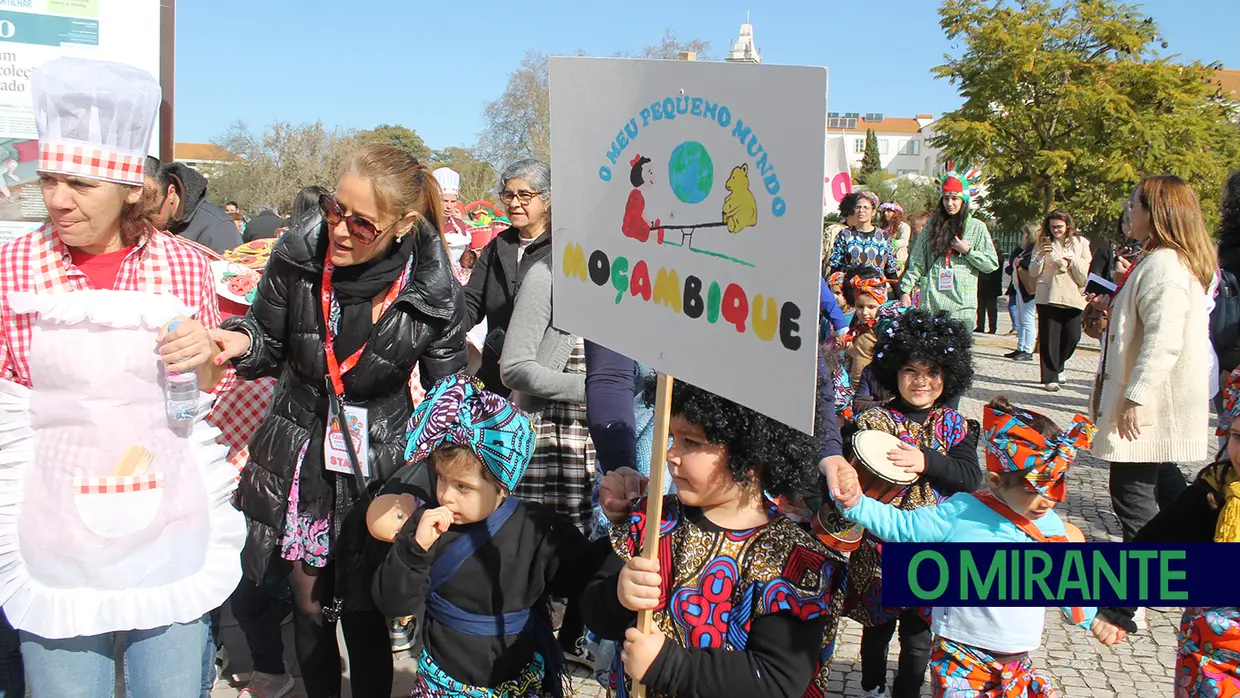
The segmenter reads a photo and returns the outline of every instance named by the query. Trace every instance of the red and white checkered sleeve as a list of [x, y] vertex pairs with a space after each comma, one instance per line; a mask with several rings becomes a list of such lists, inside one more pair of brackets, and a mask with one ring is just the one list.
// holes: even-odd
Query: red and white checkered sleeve
[[[217, 329], [222, 320], [213, 278], [209, 266], [204, 264], [202, 275], [198, 319], [208, 329]], [[234, 367], [229, 362], [223, 376], [211, 393], [221, 395], [234, 389], [238, 381]]]
[[[21, 382], [18, 363], [28, 351], [27, 338], [16, 322], [7, 300], [10, 292], [17, 290], [28, 284], [31, 273], [31, 260], [28, 253], [29, 245], [22, 246], [14, 241], [0, 248], [0, 377], [12, 381]], [[28, 250], [24, 255], [21, 250]]]

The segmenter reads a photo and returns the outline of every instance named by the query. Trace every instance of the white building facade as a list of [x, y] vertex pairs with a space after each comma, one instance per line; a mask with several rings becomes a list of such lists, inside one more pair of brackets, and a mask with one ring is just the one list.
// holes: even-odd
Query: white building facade
[[844, 150], [851, 167], [859, 167], [864, 155], [867, 129], [874, 129], [877, 138], [880, 160], [885, 171], [895, 176], [913, 174], [932, 176], [938, 173], [940, 150], [929, 145], [929, 139], [936, 135], [933, 129], [935, 118], [929, 114], [918, 114], [915, 118], [886, 117], [882, 114], [832, 113], [828, 117], [827, 139], [843, 138]]

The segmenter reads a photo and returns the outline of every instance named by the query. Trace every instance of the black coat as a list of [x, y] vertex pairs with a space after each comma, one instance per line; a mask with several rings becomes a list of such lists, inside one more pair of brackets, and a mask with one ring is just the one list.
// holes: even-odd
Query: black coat
[[518, 266], [517, 253], [520, 246], [518, 230], [510, 227], [495, 237], [480, 253], [465, 291], [466, 327], [471, 329], [485, 319], [488, 332], [482, 358], [482, 364], [477, 375], [490, 391], [505, 396], [510, 392], [501, 382], [499, 365], [505, 335], [513, 312], [520, 283], [528, 269], [541, 259], [551, 254], [550, 233], [544, 233], [527, 247]]
[[[283, 375], [268, 416], [250, 441], [250, 459], [242, 473], [235, 502], [248, 518], [248, 537], [242, 558], [244, 575], [258, 583], [277, 551], [299, 450], [313, 432], [325, 430], [327, 409], [326, 362], [320, 292], [325, 246], [322, 217], [307, 216], [278, 240], [248, 315], [225, 322], [223, 328], [243, 330], [253, 338], [250, 354], [234, 362], [242, 379]], [[373, 493], [404, 464], [406, 427], [413, 408], [407, 384], [415, 364], [419, 365], [424, 388], [466, 366], [463, 292], [451, 273], [449, 261], [435, 229], [423, 223], [417, 231], [413, 274], [391, 307], [379, 319], [359, 363], [344, 375], [345, 403], [368, 407], [371, 475], [367, 486]], [[347, 610], [371, 609], [370, 579], [388, 548], [368, 536], [362, 508], [352, 506], [357, 498], [352, 476], [335, 475], [336, 537], [332, 554], [336, 564], [336, 596], [343, 599]], [[434, 491], [427, 481], [425, 500], [434, 501]]]

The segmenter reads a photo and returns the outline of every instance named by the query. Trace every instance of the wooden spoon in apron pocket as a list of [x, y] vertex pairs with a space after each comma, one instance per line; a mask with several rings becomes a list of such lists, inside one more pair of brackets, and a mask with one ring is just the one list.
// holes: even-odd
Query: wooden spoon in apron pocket
[[112, 474], [113, 477], [130, 477], [144, 474], [149, 468], [153, 459], [153, 454], [145, 447], [138, 445], [129, 447], [118, 463]]

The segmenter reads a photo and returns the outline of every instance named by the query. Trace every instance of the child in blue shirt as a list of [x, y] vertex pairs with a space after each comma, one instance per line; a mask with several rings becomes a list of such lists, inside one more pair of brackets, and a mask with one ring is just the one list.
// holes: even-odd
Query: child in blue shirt
[[[1053, 508], [1066, 497], [1066, 474], [1079, 449], [1088, 448], [1097, 429], [1081, 415], [1075, 418], [1072, 428], [1061, 432], [1048, 417], [1013, 407], [1005, 398], [997, 397], [986, 407], [983, 420], [989, 489], [973, 494], [956, 494], [937, 505], [906, 511], [868, 498], [861, 492], [854, 469], [839, 467], [829, 474], [831, 493], [846, 517], [890, 542], [1065, 542], [1084, 538], [1057, 515]], [[1040, 646], [1045, 613], [1043, 608], [934, 608], [932, 628], [937, 638], [931, 657], [932, 694], [952, 698], [985, 695], [1057, 696], [1052, 680], [1034, 669], [1028, 654]], [[1082, 627], [1093, 627], [1095, 608], [1064, 609], [1073, 622]]]

